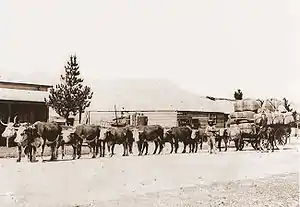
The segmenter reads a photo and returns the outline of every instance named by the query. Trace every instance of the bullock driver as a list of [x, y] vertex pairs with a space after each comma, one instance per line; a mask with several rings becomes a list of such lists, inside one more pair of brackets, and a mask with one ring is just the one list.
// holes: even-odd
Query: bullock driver
[[212, 154], [212, 149], [216, 155], [216, 148], [215, 141], [217, 129], [216, 128], [214, 125], [214, 124], [213, 120], [209, 119], [211, 120], [208, 120], [208, 126], [206, 127], [205, 134], [207, 135], [207, 139], [209, 147], [209, 153]]
[[263, 136], [265, 136], [265, 134], [267, 130], [268, 124], [268, 120], [264, 111], [262, 113], [261, 119], [259, 124], [261, 129], [259, 134]]

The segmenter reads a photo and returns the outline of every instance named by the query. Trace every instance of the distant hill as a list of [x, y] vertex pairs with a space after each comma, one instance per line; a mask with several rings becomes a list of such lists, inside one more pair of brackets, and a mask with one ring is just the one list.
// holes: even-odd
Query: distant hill
[[217, 112], [231, 112], [233, 109], [232, 103], [225, 101], [213, 101], [182, 89], [177, 85], [167, 80], [161, 79], [118, 79], [114, 80], [101, 80], [92, 82], [91, 86], [94, 93], [90, 110], [114, 110], [114, 104], [116, 104], [119, 111], [123, 106], [125, 110], [191, 110]]

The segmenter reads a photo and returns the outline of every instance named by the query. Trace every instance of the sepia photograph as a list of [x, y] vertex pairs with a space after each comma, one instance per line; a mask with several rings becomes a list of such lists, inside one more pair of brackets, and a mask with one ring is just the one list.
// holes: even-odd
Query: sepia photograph
[[116, 0], [110, 1], [98, 0], [82, 1], [76, 0], [50, 1], [30, 0], [22, 1], [0, 0], [0, 207], [249, 207], [300, 207], [299, 177], [300, 157], [300, 0]]

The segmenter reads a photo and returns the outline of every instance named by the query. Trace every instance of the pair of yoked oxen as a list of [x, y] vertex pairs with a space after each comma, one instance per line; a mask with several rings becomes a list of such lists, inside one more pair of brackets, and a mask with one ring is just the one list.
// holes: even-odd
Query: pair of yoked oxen
[[[171, 152], [177, 153], [179, 146], [179, 142], [183, 142], [184, 146], [182, 153], [186, 153], [186, 148], [189, 144], [189, 153], [197, 153], [199, 143], [201, 149], [206, 137], [203, 129], [193, 129], [188, 126], [178, 127], [173, 127], [169, 129], [165, 129], [159, 125], [152, 125], [137, 127], [112, 127], [106, 128], [95, 125], [80, 124], [73, 128], [62, 126], [54, 122], [44, 122], [38, 121], [33, 124], [23, 123], [17, 123], [15, 117], [14, 122], [6, 124], [0, 121], [2, 125], [7, 126], [1, 136], [8, 139], [13, 138], [18, 147], [18, 157], [17, 162], [20, 162], [23, 149], [29, 161], [36, 162], [36, 150], [41, 147], [41, 159], [43, 160], [45, 146], [51, 147], [51, 156], [50, 160], [56, 160], [58, 156], [58, 150], [61, 146], [62, 160], [65, 155], [65, 145], [73, 146], [73, 159], [81, 158], [81, 150], [83, 143], [87, 144], [94, 159], [99, 153], [100, 157], [105, 157], [105, 145], [107, 145], [110, 156], [114, 156], [114, 148], [116, 144], [123, 145], [124, 152], [122, 156], [127, 156], [132, 153], [133, 143], [136, 142], [138, 150], [138, 155], [142, 155], [146, 149], [145, 155], [148, 154], [149, 141], [155, 144], [154, 154], [161, 153], [166, 142], [169, 142], [171, 146]], [[224, 140], [225, 146], [225, 152], [227, 150], [228, 135], [226, 129], [217, 134], [217, 140], [219, 143], [219, 149], [221, 152], [221, 141]]]

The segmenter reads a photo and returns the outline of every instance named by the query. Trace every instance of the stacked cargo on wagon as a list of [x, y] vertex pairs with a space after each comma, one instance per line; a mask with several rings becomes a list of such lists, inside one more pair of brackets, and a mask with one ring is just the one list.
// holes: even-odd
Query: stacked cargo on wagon
[[263, 101], [260, 100], [246, 99], [235, 101], [234, 106], [234, 112], [230, 114], [229, 119], [229, 130], [231, 139], [236, 140], [241, 136], [242, 142], [236, 147], [241, 150], [244, 146], [244, 142], [250, 143], [254, 149], [257, 149], [259, 141], [257, 126], [259, 126], [263, 112], [266, 116], [267, 120], [267, 125], [274, 129], [274, 135], [276, 142], [277, 146], [284, 146], [290, 133], [291, 125], [295, 121], [292, 113], [287, 111], [285, 107], [283, 102], [277, 99], [267, 99]]
[[288, 112], [284, 106], [284, 105], [283, 101], [276, 99], [269, 99], [265, 100], [262, 106], [258, 111], [257, 115], [255, 115], [255, 120], [257, 124], [260, 120], [263, 112], [264, 113], [265, 113], [268, 120], [268, 126], [272, 127], [274, 130], [274, 137], [276, 142], [276, 146], [279, 147], [283, 147], [287, 142], [288, 137], [290, 136], [291, 130], [292, 125], [295, 123], [295, 120], [292, 112]]
[[[244, 142], [246, 141], [251, 144], [254, 149], [257, 149], [257, 145], [258, 139], [256, 132], [255, 125], [255, 116], [260, 108], [262, 107], [262, 102], [258, 100], [250, 99], [245, 99], [241, 100], [236, 100], [234, 104], [234, 112], [232, 112], [229, 116], [229, 126], [230, 130], [229, 131], [231, 139], [235, 141], [236, 147], [240, 150], [242, 150], [244, 146]], [[237, 141], [239, 140], [240, 136], [242, 136], [242, 142], [238, 143]]]

